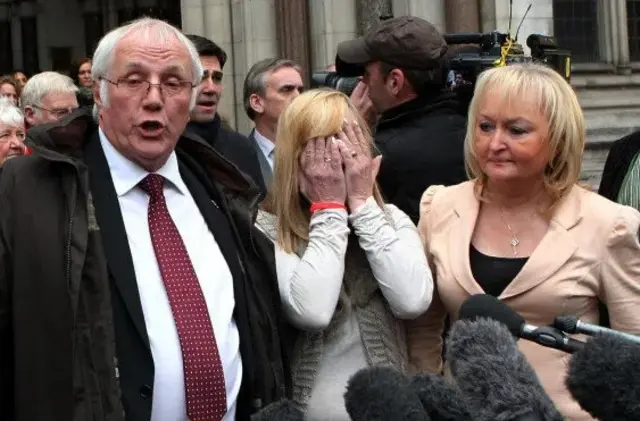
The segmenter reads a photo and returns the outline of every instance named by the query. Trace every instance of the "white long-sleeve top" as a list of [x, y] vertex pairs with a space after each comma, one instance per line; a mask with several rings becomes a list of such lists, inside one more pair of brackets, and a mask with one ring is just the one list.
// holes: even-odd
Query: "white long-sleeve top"
[[284, 309], [290, 321], [301, 329], [310, 330], [324, 329], [328, 326], [334, 314], [342, 285], [345, 266], [345, 257], [351, 224], [362, 248], [365, 252], [375, 278], [394, 315], [402, 319], [413, 319], [425, 312], [430, 304], [433, 291], [433, 279], [417, 229], [409, 217], [393, 205], [385, 205], [385, 210], [391, 219], [392, 225], [372, 196], [358, 209], [349, 216], [345, 210], [325, 210], [314, 213], [311, 219], [308, 245], [302, 257], [284, 251], [276, 245], [276, 262], [279, 287]]

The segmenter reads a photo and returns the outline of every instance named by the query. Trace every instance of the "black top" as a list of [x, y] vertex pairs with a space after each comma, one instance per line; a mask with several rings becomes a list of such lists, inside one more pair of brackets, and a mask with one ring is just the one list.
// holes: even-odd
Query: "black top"
[[527, 261], [529, 257], [518, 257], [510, 258], [489, 256], [480, 252], [472, 245], [470, 245], [470, 264], [473, 277], [483, 290], [487, 294], [498, 297], [511, 282], [521, 270]]

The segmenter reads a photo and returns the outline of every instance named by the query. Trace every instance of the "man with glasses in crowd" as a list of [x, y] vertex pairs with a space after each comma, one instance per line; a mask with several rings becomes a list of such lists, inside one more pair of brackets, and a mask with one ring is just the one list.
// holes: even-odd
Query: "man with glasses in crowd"
[[249, 139], [239, 133], [224, 127], [218, 108], [219, 103], [223, 90], [223, 69], [227, 59], [227, 53], [214, 42], [204, 37], [197, 35], [187, 35], [194, 45], [199, 55], [204, 71], [202, 79], [198, 89], [198, 95], [195, 106], [191, 113], [191, 120], [187, 127], [189, 131], [200, 136], [223, 156], [234, 164], [243, 172], [249, 176], [260, 187], [262, 192], [266, 195], [266, 189], [259, 162], [257, 152], [251, 143]]
[[0, 302], [0, 419], [15, 421], [126, 421], [249, 421], [251, 413], [289, 393], [279, 327], [283, 326], [271, 244], [253, 225], [260, 189], [200, 138], [183, 135], [204, 72], [192, 43], [177, 29], [160, 20], [144, 18], [109, 32], [100, 42], [93, 57], [94, 116], [82, 108], [56, 123], [30, 129], [36, 148], [31, 156], [9, 161], [0, 180]]
[[37, 74], [28, 80], [21, 93], [21, 97], [20, 102], [28, 128], [42, 124], [54, 122], [66, 116], [78, 108], [78, 103], [76, 95], [78, 89], [71, 78], [65, 75], [52, 71], [48, 71]]

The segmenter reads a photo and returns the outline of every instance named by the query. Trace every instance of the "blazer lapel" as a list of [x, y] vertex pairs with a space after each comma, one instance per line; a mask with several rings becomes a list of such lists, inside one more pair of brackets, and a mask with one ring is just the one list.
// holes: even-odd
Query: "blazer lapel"
[[471, 295], [485, 293], [480, 286], [475, 280], [472, 273], [470, 265], [469, 249], [479, 210], [479, 203], [474, 194], [474, 185], [471, 181], [465, 188], [464, 193], [456, 203], [454, 210], [454, 217], [459, 219], [451, 224], [451, 230], [448, 237], [451, 269], [453, 275], [457, 282]]
[[570, 259], [578, 247], [569, 230], [580, 222], [581, 214], [580, 187], [575, 187], [558, 207], [551, 220], [549, 229], [520, 272], [501, 294], [500, 299], [506, 299], [527, 292], [546, 280]]
[[150, 347], [131, 254], [128, 243], [127, 235], [118, 200], [107, 161], [100, 143], [97, 130], [85, 147], [85, 162], [89, 168], [91, 192], [109, 271], [134, 325], [150, 352]]
[[260, 167], [264, 182], [268, 189], [271, 183], [272, 177], [272, 170], [270, 165], [266, 157], [263, 152], [260, 148], [255, 138], [255, 129], [250, 132], [249, 138], [257, 152]]

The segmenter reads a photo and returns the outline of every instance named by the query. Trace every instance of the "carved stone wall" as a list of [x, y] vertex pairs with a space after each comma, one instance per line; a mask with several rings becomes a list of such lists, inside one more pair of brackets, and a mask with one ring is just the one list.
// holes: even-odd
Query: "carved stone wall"
[[278, 38], [279, 56], [293, 60], [303, 68], [303, 80], [308, 83], [311, 69], [310, 50], [310, 37], [309, 6], [307, 0], [275, 0], [276, 18], [276, 23]]
[[380, 16], [392, 16], [392, 0], [356, 0], [356, 7], [358, 35], [362, 35], [366, 33], [380, 22]]

